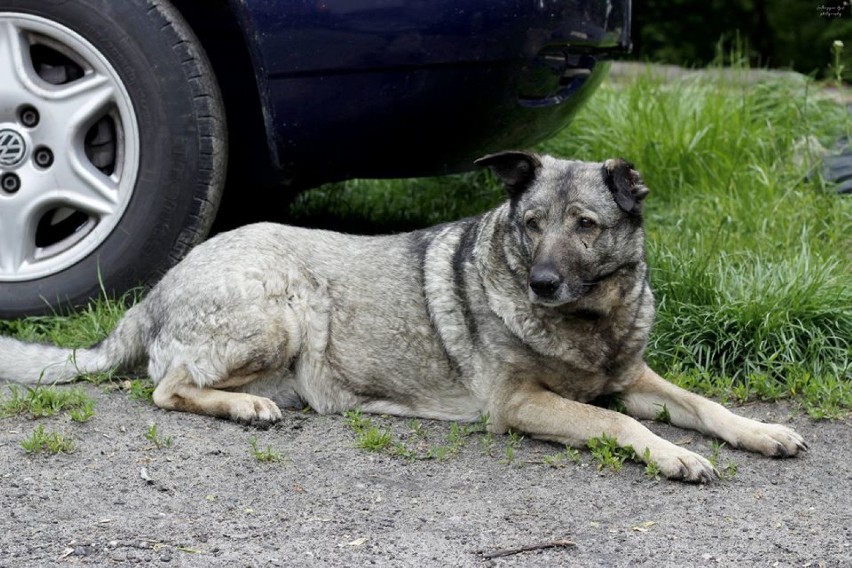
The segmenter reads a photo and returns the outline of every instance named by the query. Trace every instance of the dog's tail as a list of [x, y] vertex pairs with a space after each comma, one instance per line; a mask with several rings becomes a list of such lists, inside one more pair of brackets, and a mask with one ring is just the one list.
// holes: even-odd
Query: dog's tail
[[78, 349], [68, 349], [46, 344], [30, 343], [7, 337], [0, 337], [0, 381], [10, 381], [22, 384], [48, 384], [69, 382], [81, 375], [120, 369], [131, 369], [140, 363], [145, 357], [146, 338], [150, 331], [150, 322], [141, 305], [130, 308], [112, 333], [104, 340], [90, 348]]

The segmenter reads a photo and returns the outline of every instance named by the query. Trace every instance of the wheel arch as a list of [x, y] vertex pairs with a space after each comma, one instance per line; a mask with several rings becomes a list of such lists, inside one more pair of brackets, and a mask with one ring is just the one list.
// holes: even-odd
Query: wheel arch
[[193, 29], [213, 67], [223, 98], [227, 118], [230, 152], [228, 164], [228, 180], [249, 180], [248, 184], [240, 182], [243, 191], [250, 187], [267, 188], [281, 185], [283, 181], [277, 158], [278, 154], [274, 129], [267, 118], [269, 105], [265, 97], [265, 70], [259, 54], [254, 51], [246, 31], [247, 12], [241, 2], [234, 0], [170, 0]]

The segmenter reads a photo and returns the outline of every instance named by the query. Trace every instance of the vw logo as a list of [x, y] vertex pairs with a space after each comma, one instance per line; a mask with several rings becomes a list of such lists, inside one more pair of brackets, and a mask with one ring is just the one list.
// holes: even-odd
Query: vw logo
[[0, 131], [0, 166], [11, 167], [15, 166], [21, 163], [25, 156], [26, 148], [24, 139], [16, 130], [4, 129]]

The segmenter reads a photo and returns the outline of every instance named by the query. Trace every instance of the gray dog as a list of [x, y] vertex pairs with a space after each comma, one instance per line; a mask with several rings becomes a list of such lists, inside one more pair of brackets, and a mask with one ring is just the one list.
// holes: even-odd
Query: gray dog
[[521, 152], [503, 152], [476, 161], [493, 169], [507, 186], [508, 201], [483, 215], [407, 234], [377, 237], [361, 237], [269, 224], [247, 226], [216, 237], [197, 247], [162, 279], [143, 302], [131, 308], [108, 339], [89, 349], [70, 350], [0, 338], [0, 378], [25, 383], [70, 381], [80, 374], [136, 366], [147, 360], [156, 406], [244, 421], [275, 422], [283, 416], [278, 408], [306, 402], [320, 414], [351, 410], [470, 422], [488, 414], [490, 431], [501, 433], [512, 429], [544, 439], [582, 448], [590, 438], [606, 434], [655, 461], [665, 476], [701, 483], [717, 474], [707, 459], [656, 436], [632, 417], [587, 404], [600, 395], [617, 394], [630, 415], [651, 420], [665, 406], [674, 425], [698, 430], [734, 446], [778, 457], [794, 455], [806, 446], [799, 435], [783, 425], [761, 423], [735, 415], [720, 405], [672, 385], [646, 366], [642, 358], [655, 312], [645, 263], [642, 203], [649, 190], [629, 163], [616, 159], [601, 164], [567, 161]]

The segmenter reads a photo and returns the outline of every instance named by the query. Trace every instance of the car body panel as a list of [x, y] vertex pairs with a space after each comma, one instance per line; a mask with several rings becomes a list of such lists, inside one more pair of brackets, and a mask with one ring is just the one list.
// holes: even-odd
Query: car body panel
[[479, 155], [511, 147], [527, 147], [562, 129], [606, 72], [601, 60], [629, 48], [630, 4], [628, 0], [327, 0], [314, 1], [229, 0], [237, 15], [254, 64], [269, 142], [270, 158], [292, 184], [308, 186], [349, 177], [399, 177], [448, 173], [469, 169]]

